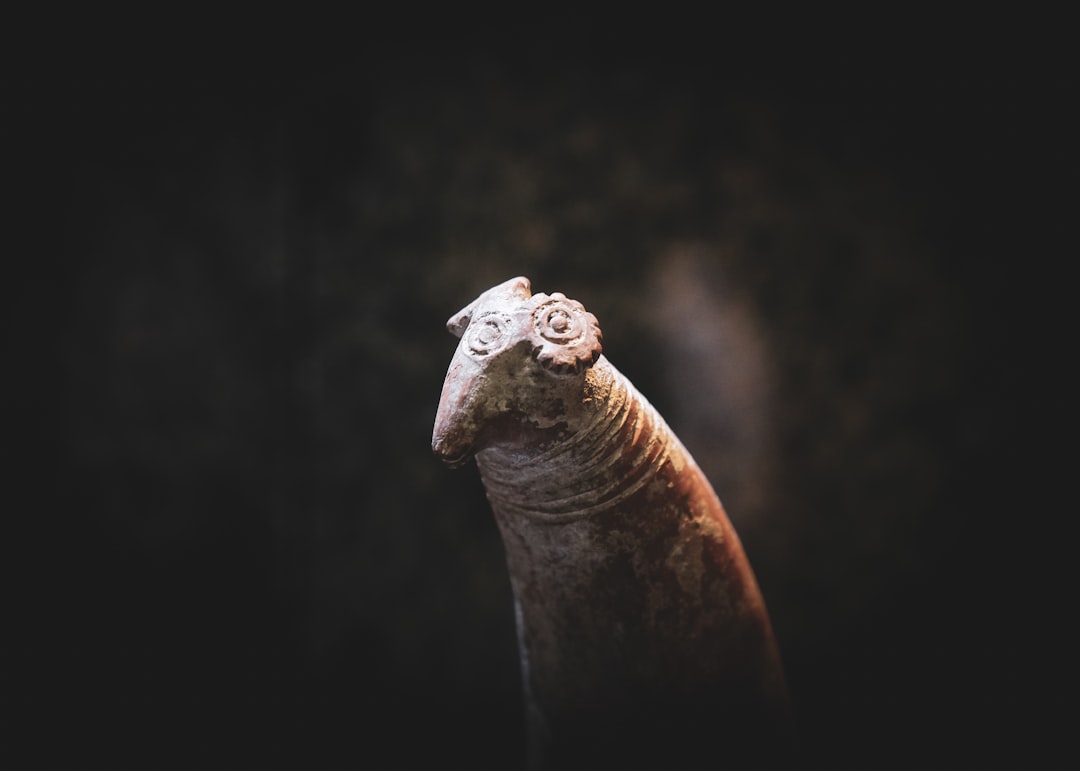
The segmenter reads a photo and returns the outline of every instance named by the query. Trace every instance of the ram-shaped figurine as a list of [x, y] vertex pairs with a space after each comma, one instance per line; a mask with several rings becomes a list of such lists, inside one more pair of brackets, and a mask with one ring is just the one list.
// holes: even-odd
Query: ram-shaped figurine
[[561, 294], [531, 294], [529, 279], [518, 277], [488, 290], [446, 324], [461, 339], [447, 373], [433, 432], [433, 450], [453, 467], [475, 458], [504, 543], [515, 604], [531, 768], [654, 768], [770, 766], [787, 758], [789, 731], [787, 697], [780, 659], [763, 598], [739, 540], [708, 480], [656, 410], [602, 354], [602, 335], [595, 316]]

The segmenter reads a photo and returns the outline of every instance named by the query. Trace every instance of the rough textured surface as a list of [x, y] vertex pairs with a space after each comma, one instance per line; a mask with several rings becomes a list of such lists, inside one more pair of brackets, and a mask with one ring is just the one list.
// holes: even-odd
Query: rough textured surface
[[737, 536], [704, 474], [653, 407], [602, 354], [596, 317], [562, 294], [532, 296], [528, 279], [516, 278], [490, 289], [448, 322], [448, 329], [462, 338], [448, 371], [433, 431], [432, 449], [453, 466], [475, 455], [503, 539], [514, 594], [528, 723], [530, 765], [535, 768], [678, 767], [716, 762], [705, 750], [718, 745], [727, 764], [771, 765], [780, 762], [790, 740], [786, 690], [778, 651], [762, 596]]

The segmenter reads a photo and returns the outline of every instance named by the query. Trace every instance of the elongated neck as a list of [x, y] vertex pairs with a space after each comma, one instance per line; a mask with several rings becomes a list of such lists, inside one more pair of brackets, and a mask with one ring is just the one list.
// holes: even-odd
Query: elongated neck
[[[617, 369], [602, 356], [586, 378], [580, 402], [567, 418], [572, 430], [565, 438], [549, 446], [530, 451], [527, 447], [510, 450], [497, 447], [485, 449], [477, 454], [477, 461], [488, 496], [494, 508], [504, 514], [552, 524], [571, 521], [610, 507], [647, 484], [657, 470], [671, 455], [677, 441], [660, 416]], [[678, 462], [682, 462], [683, 453], [677, 451]]]

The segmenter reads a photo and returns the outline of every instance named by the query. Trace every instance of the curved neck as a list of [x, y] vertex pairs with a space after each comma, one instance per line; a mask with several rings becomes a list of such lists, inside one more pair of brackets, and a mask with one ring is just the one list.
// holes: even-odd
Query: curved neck
[[644, 486], [671, 454], [671, 448], [677, 441], [660, 416], [617, 369], [602, 356], [586, 377], [580, 403], [570, 419], [571, 433], [554, 444], [531, 452], [526, 448], [507, 449], [494, 447], [477, 452], [477, 462], [492, 506], [506, 514], [521, 515], [535, 522], [555, 524], [575, 520], [611, 506]]

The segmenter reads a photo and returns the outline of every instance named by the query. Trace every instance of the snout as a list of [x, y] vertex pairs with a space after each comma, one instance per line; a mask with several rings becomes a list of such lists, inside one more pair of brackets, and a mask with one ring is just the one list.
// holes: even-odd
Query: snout
[[454, 467], [462, 465], [472, 456], [476, 440], [477, 428], [472, 406], [474, 391], [480, 379], [480, 369], [466, 359], [459, 351], [452, 361], [445, 380], [432, 434], [432, 448], [434, 453], [449, 466]]
[[450, 468], [458, 468], [464, 465], [471, 457], [472, 453], [470, 449], [459, 451], [447, 443], [441, 443], [437, 440], [433, 440], [432, 448], [436, 455]]
[[453, 425], [443, 425], [437, 418], [432, 438], [432, 450], [445, 464], [452, 468], [456, 468], [466, 463], [473, 453], [473, 443], [461, 435], [460, 431]]

